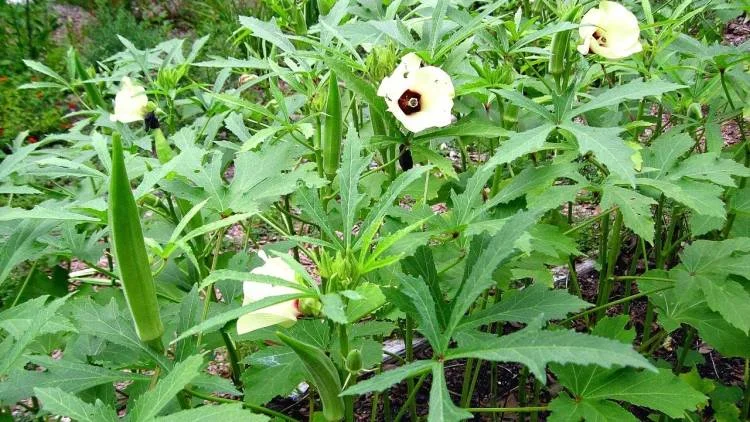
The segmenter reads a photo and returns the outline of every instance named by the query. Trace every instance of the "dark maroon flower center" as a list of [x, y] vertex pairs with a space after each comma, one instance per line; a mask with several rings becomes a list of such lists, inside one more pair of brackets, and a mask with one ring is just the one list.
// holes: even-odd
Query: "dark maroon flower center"
[[407, 89], [401, 96], [398, 100], [399, 107], [406, 115], [410, 115], [417, 112], [421, 111], [421, 95], [417, 92]]

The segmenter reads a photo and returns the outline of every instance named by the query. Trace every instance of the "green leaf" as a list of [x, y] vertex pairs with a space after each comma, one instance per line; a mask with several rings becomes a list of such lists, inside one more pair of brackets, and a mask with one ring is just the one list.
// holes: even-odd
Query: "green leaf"
[[98, 221], [98, 219], [68, 211], [61, 208], [49, 208], [43, 205], [41, 205], [29, 210], [20, 208], [6, 207], [0, 207], [0, 221], [6, 221], [22, 219], [62, 220], [81, 221]]
[[76, 320], [78, 328], [81, 334], [88, 334], [119, 345], [146, 355], [164, 367], [168, 366], [166, 359], [142, 342], [137, 335], [132, 320], [118, 308], [114, 298], [106, 305], [100, 305], [87, 297], [71, 302], [70, 306], [72, 318]]
[[442, 331], [436, 312], [435, 301], [425, 281], [419, 278], [404, 275], [400, 277], [399, 290], [411, 300], [415, 314], [413, 315], [418, 323], [418, 328], [425, 336], [437, 353], [443, 353], [447, 345], [449, 338], [445, 338], [441, 335]]
[[537, 221], [540, 213], [533, 211], [524, 211], [513, 216], [489, 242], [476, 259], [480, 265], [467, 266], [468, 276], [462, 284], [454, 299], [448, 325], [446, 329], [446, 337], [450, 337], [471, 305], [482, 292], [494, 284], [492, 275], [496, 268], [509, 259], [515, 250], [514, 242], [508, 239], [518, 239]]
[[[743, 357], [750, 358], [750, 337], [737, 328], [733, 327], [718, 313], [711, 310], [708, 306], [700, 291], [696, 289], [685, 288], [679, 289], [675, 288], [648, 296], [658, 309], [659, 321], [668, 332], [678, 329], [682, 323], [688, 324], [697, 329], [700, 337], [723, 355], [729, 357]], [[645, 280], [641, 280], [637, 283], [645, 289], [649, 285]]]
[[647, 173], [649, 177], [656, 179], [660, 179], [667, 174], [678, 161], [680, 157], [689, 151], [694, 144], [694, 142], [689, 134], [675, 130], [671, 130], [656, 138], [649, 147], [642, 151], [643, 165], [644, 173]]
[[746, 167], [739, 162], [729, 159], [723, 159], [719, 158], [718, 153], [704, 153], [702, 154], [695, 154], [683, 161], [670, 172], [669, 179], [676, 180], [684, 177], [696, 180], [703, 180], [710, 181], [719, 185], [726, 186], [735, 187], [736, 184], [732, 177], [750, 177], [750, 168]]
[[340, 324], [346, 324], [348, 321], [341, 295], [334, 293], [330, 293], [319, 296], [323, 306], [322, 309], [323, 314], [328, 318], [333, 321]]
[[562, 290], [551, 290], [540, 284], [534, 284], [519, 291], [511, 291], [503, 295], [501, 301], [481, 311], [473, 313], [462, 321], [458, 328], [460, 330], [474, 328], [498, 321], [508, 321], [530, 323], [541, 316], [544, 321], [565, 318], [569, 313], [579, 311], [592, 305]]
[[346, 313], [347, 321], [350, 323], [355, 323], [380, 307], [385, 303], [385, 298], [379, 286], [372, 283], [366, 282], [359, 285], [354, 291], [361, 297], [357, 299], [350, 299], [347, 304]]
[[177, 363], [171, 371], [163, 378], [158, 382], [154, 388], [143, 393], [135, 402], [132, 408], [129, 412], [128, 419], [132, 421], [150, 421], [154, 419], [185, 386], [198, 376], [203, 365], [203, 357], [199, 355], [193, 355], [181, 362]]
[[288, 295], [271, 296], [238, 308], [233, 309], [214, 316], [198, 324], [183, 332], [175, 339], [169, 343], [173, 344], [192, 335], [222, 326], [228, 322], [236, 319], [245, 314], [283, 302], [302, 298], [308, 296], [303, 294], [286, 294]]
[[522, 132], [513, 134], [506, 140], [501, 145], [486, 165], [494, 167], [502, 164], [509, 163], [522, 156], [542, 149], [549, 134], [555, 127], [550, 124], [544, 124], [535, 128]]
[[642, 356], [632, 349], [631, 345], [608, 339], [569, 331], [549, 331], [530, 326], [522, 330], [502, 337], [487, 333], [462, 331], [456, 335], [460, 347], [448, 355], [450, 359], [475, 358], [504, 362], [519, 362], [529, 367], [530, 371], [541, 381], [545, 381], [545, 366], [551, 362], [561, 363], [594, 364], [605, 367], [616, 365], [623, 365], [654, 370], [653, 366]]
[[12, 369], [20, 369], [25, 363], [23, 354], [27, 347], [40, 335], [75, 330], [66, 319], [57, 314], [69, 296], [57, 299], [45, 305], [49, 296], [41, 296], [5, 311], [0, 314], [0, 326], [9, 333], [0, 343], [0, 355], [4, 356], [0, 361], [0, 375], [8, 374]]
[[349, 131], [342, 158], [342, 164], [338, 172], [341, 202], [341, 211], [343, 223], [343, 233], [347, 247], [351, 244], [352, 230], [354, 226], [357, 211], [360, 203], [365, 196], [358, 191], [358, 185], [360, 176], [372, 159], [370, 155], [362, 157], [361, 152], [363, 148], [361, 141], [354, 131]]
[[512, 135], [510, 134], [514, 133], [504, 128], [496, 122], [471, 117], [462, 119], [454, 124], [440, 128], [429, 129], [419, 133], [414, 136], [413, 142], [417, 143], [427, 141], [432, 139], [448, 137], [467, 137], [494, 138]]
[[492, 90], [492, 92], [518, 106], [523, 110], [535, 113], [545, 121], [552, 122], [553, 118], [552, 114], [542, 105], [537, 103], [518, 92], [513, 90], [502, 89], [500, 90]]
[[156, 418], [154, 422], [183, 422], [187, 421], [194, 422], [211, 422], [215, 421], [230, 422], [263, 422], [270, 419], [266, 416], [255, 414], [248, 410], [243, 409], [241, 404], [207, 405], [181, 411], [169, 415]]
[[254, 353], [242, 362], [250, 365], [248, 370], [243, 373], [242, 380], [244, 387], [244, 398], [247, 402], [260, 404], [266, 403], [275, 397], [281, 395], [287, 395], [295, 389], [304, 380], [306, 375], [304, 365], [293, 350], [285, 346], [271, 346]]
[[4, 239], [3, 243], [0, 247], [0, 287], [4, 283], [11, 272], [18, 264], [25, 261], [34, 259], [44, 250], [44, 246], [37, 243], [38, 239], [47, 234], [60, 223], [59, 221], [45, 220], [39, 221], [29, 220], [25, 220], [18, 223], [10, 235]]
[[471, 413], [456, 406], [453, 401], [446, 385], [445, 372], [443, 361], [434, 365], [432, 372], [432, 382], [430, 392], [429, 406], [430, 410], [428, 417], [428, 422], [450, 422], [468, 419], [474, 417]]
[[95, 404], [87, 403], [74, 395], [66, 392], [58, 388], [36, 388], [34, 391], [36, 397], [41, 401], [43, 409], [53, 414], [69, 417], [79, 422], [116, 422], [119, 420], [115, 410], [106, 405], [98, 399]]
[[354, 246], [355, 250], [359, 248], [368, 247], [380, 226], [382, 220], [387, 214], [401, 193], [410, 185], [424, 176], [424, 174], [430, 170], [432, 166], [417, 166], [408, 171], [400, 174], [391, 184], [382, 196], [378, 200], [365, 217], [361, 225], [361, 233]]
[[439, 326], [444, 327], [447, 325], [447, 320], [450, 310], [448, 305], [445, 301], [440, 286], [437, 269], [431, 249], [426, 246], [420, 246], [412, 256], [405, 258], [402, 262], [402, 267], [405, 273], [424, 280], [429, 288], [430, 294], [435, 302], [435, 307]]
[[548, 419], [549, 422], [559, 422], [578, 421], [583, 420], [587, 422], [607, 422], [611, 421], [626, 422], [635, 422], [639, 420], [633, 415], [614, 402], [603, 400], [598, 401], [592, 400], [575, 400], [566, 393], [562, 393], [548, 404], [548, 408], [551, 413]]
[[654, 222], [652, 217], [651, 206], [656, 204], [656, 201], [631, 189], [627, 189], [612, 185], [605, 184], [603, 187], [603, 193], [600, 205], [603, 209], [608, 209], [618, 205], [619, 211], [622, 215], [625, 226], [631, 229], [635, 233], [650, 243], [653, 243], [654, 233]]
[[558, 365], [554, 370], [560, 382], [583, 401], [601, 402], [607, 400], [615, 400], [649, 408], [664, 413], [673, 418], [681, 418], [687, 412], [696, 410], [698, 406], [705, 403], [707, 398], [702, 394], [674, 375], [670, 370], [662, 369], [657, 372], [639, 371], [629, 368], [610, 370], [604, 370], [595, 366], [579, 367], [575, 365], [562, 366]]
[[249, 281], [277, 286], [289, 287], [304, 293], [312, 293], [312, 291], [301, 284], [296, 282], [290, 282], [284, 279], [277, 277], [249, 272], [231, 270], [227, 269], [220, 269], [212, 272], [200, 283], [199, 288], [202, 289], [210, 285], [223, 280], [245, 281]]
[[618, 135], [624, 130], [621, 128], [601, 128], [581, 125], [577, 123], [566, 122], [560, 125], [560, 128], [569, 131], [577, 139], [580, 154], [584, 155], [590, 152], [614, 174], [629, 182], [633, 182], [635, 174], [634, 164], [630, 157], [635, 151], [622, 140]]
[[685, 87], [684, 85], [680, 85], [663, 81], [655, 80], [644, 82], [640, 79], [636, 79], [626, 84], [617, 86], [613, 88], [608, 89], [601, 94], [593, 98], [588, 102], [577, 107], [565, 114], [564, 119], [568, 120], [576, 116], [595, 109], [616, 105], [626, 100], [631, 100], [640, 99], [649, 96], [656, 96]]
[[436, 362], [429, 360], [421, 360], [412, 362], [394, 369], [383, 372], [349, 387], [340, 394], [343, 395], [362, 395], [371, 392], [381, 392], [407, 378], [411, 378], [429, 371], [437, 366]]
[[242, 26], [251, 30], [253, 35], [270, 43], [278, 47], [285, 52], [290, 53], [296, 52], [296, 49], [287, 36], [281, 31], [274, 18], [267, 22], [261, 21], [253, 17], [241, 16], [239, 18]]
[[295, 199], [307, 218], [317, 225], [328, 240], [335, 243], [339, 247], [343, 247], [339, 238], [335, 233], [335, 230], [331, 224], [328, 215], [324, 209], [316, 192], [308, 188], [300, 188], [295, 195]]
[[34, 388], [58, 388], [65, 392], [76, 393], [101, 384], [110, 384], [114, 382], [133, 380], [147, 381], [149, 377], [130, 372], [117, 371], [101, 367], [76, 362], [66, 359], [53, 359], [46, 356], [28, 356], [26, 360], [43, 367], [45, 371], [19, 369], [11, 372], [6, 380], [0, 383], [0, 401], [7, 403], [14, 403], [20, 400], [34, 395]]

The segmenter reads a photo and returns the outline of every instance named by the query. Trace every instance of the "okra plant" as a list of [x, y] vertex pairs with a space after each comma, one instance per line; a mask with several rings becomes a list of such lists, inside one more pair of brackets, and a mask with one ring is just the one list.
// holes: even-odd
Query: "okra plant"
[[219, 58], [204, 48], [207, 38], [169, 40], [142, 51], [122, 37], [123, 51], [89, 68], [71, 49], [65, 74], [32, 60], [25, 63], [41, 76], [18, 89], [57, 89], [77, 98], [84, 110], [69, 115], [70, 129], [27, 145], [23, 133], [6, 146], [0, 168], [0, 292], [0, 407], [20, 419], [67, 417], [75, 421], [270, 420], [502, 420], [505, 415], [533, 421], [744, 420], [750, 416], [750, 157], [747, 116], [749, 43], [729, 45], [716, 30], [746, 11], [738, 1], [630, 2], [288, 1], [277, 0], [260, 7], [256, 16], [240, 16], [230, 41], [242, 55]]

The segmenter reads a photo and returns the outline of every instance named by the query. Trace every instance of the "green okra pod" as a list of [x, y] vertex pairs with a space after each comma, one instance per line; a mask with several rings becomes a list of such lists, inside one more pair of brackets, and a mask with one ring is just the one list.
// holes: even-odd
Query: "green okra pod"
[[160, 315], [155, 286], [145, 246], [138, 210], [133, 195], [125, 166], [121, 138], [119, 133], [114, 133], [112, 138], [113, 147], [109, 197], [109, 221], [112, 234], [112, 244], [116, 261], [126, 300], [134, 321], [137, 334], [142, 342], [152, 342], [159, 339], [164, 331]]

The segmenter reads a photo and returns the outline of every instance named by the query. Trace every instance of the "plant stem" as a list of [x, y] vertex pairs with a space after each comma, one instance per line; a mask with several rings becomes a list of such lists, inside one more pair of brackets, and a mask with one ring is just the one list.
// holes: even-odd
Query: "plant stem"
[[641, 344], [646, 344], [648, 341], [651, 334], [651, 326], [653, 322], [654, 316], [653, 306], [649, 299], [647, 303], [646, 313], [645, 317], [642, 337]]
[[243, 386], [240, 378], [242, 371], [239, 361], [239, 357], [235, 346], [233, 341], [230, 335], [226, 332], [225, 327], [219, 331], [220, 332], [226, 348], [230, 363], [230, 367], [232, 372], [231, 377], [234, 384], [237, 389], [241, 391], [243, 390]]
[[[414, 361], [413, 341], [413, 337], [414, 323], [413, 318], [407, 315], [405, 325], [405, 336], [404, 334], [406, 353], [406, 360], [408, 364]], [[409, 395], [415, 394], [415, 389], [413, 377], [409, 377], [407, 380], [407, 390]], [[411, 420], [416, 420], [417, 414], [416, 402], [412, 401], [411, 403], [410, 416]], [[397, 419], [398, 421], [398, 414]]]
[[31, 268], [28, 273], [23, 283], [11, 305], [11, 308], [16, 306], [18, 302], [29, 282], [31, 277], [35, 270], [37, 265], [38, 261], [34, 261]]
[[655, 227], [654, 252], [654, 259], [656, 263], [656, 269], [663, 269], [662, 254], [662, 239], [663, 217], [663, 213], [665, 197], [662, 193], [659, 198], [655, 218]]
[[[523, 367], [519, 377], [518, 392], [518, 398], [519, 404], [522, 408], [526, 406], [527, 402], [527, 393], [526, 389], [527, 385], [527, 381], [529, 373], [528, 367], [524, 366]], [[524, 422], [525, 418], [522, 415], [518, 417], [520, 422]]]
[[696, 334], [695, 329], [692, 327], [688, 326], [686, 336], [682, 348], [678, 357], [678, 360], [674, 369], [674, 373], [677, 374], [681, 373], [687, 354], [691, 348], [694, 339]]
[[741, 414], [741, 420], [747, 420], [750, 416], [750, 358], [746, 358], [744, 364], [744, 380], [745, 388], [743, 404]]
[[669, 289], [673, 288], [673, 285], [667, 286], [639, 293], [617, 300], [587, 310], [570, 317], [558, 323], [557, 325], [561, 325], [575, 319], [606, 308], [630, 301], [645, 296]]
[[462, 388], [460, 402], [461, 406], [467, 406], [471, 400], [467, 400], [467, 396], [469, 395], [470, 379], [475, 362], [475, 359], [469, 358], [466, 362], [464, 371], [462, 379]]
[[592, 224], [598, 220], [608, 215], [614, 211], [618, 209], [618, 207], [614, 207], [605, 211], [604, 211], [597, 215], [584, 220], [576, 225], [567, 230], [562, 234], [568, 235], [586, 227]]
[[[204, 304], [201, 316], [201, 323], [207, 318], [210, 306], [210, 302], [215, 299], [215, 292], [213, 282], [206, 287], [204, 295]], [[218, 256], [221, 248], [224, 235], [226, 228], [223, 228], [218, 231], [218, 234], [214, 248], [211, 265], [209, 273], [215, 269], [218, 260]], [[202, 331], [197, 334], [196, 346], [199, 351], [202, 338]], [[204, 277], [208, 275], [209, 274], [205, 274]]]
[[[345, 361], [350, 349], [347, 328], [345, 324], [338, 325], [339, 337], [339, 344], [341, 352]], [[346, 396], [343, 398], [345, 406], [345, 421], [350, 422], [354, 421], [353, 408], [353, 396]], [[342, 368], [341, 373], [341, 379], [343, 383], [349, 375], [345, 368]]]
[[569, 255], [568, 259], [569, 273], [569, 279], [570, 283], [568, 287], [569, 293], [577, 296], [582, 299], [582, 293], [579, 282], [577, 272], [575, 265], [575, 259], [573, 255]]
[[536, 406], [532, 407], [518, 407], [514, 408], [510, 407], [480, 408], [464, 408], [464, 410], [474, 413], [502, 413], [506, 412], [511, 413], [523, 413], [540, 412], [544, 412], [548, 410], [548, 406]]
[[[601, 305], [605, 304], [609, 299], [613, 285], [613, 277], [615, 266], [619, 256], [621, 243], [621, 231], [623, 220], [622, 212], [617, 211], [615, 214], [615, 219], [613, 227], [610, 234], [609, 245], [607, 253], [607, 266], [605, 272], [605, 277], [603, 280], [603, 285], [600, 283], [599, 302]], [[602, 318], [606, 309], [601, 309], [597, 314], [597, 320]]]
[[242, 405], [242, 406], [255, 412], [263, 414], [291, 422], [298, 422], [298, 421], [279, 412], [257, 405], [247, 402], [225, 398], [217, 397], [197, 391], [186, 388], [183, 391], [190, 395], [201, 399], [218, 403], [234, 404], [238, 403]]
[[[540, 396], [541, 388], [541, 383], [534, 377], [534, 394], [533, 401], [534, 407], [539, 407]], [[539, 415], [537, 409], [531, 412], [530, 418], [531, 422], [537, 422]]]
[[417, 420], [416, 411], [416, 403], [415, 399], [418, 392], [426, 378], [428, 374], [424, 373], [419, 379], [413, 389], [410, 393], [406, 401], [397, 414], [395, 418], [395, 422], [399, 422], [406, 413], [408, 408], [410, 412], [414, 412], [410, 418], [410, 420], [415, 421]]

